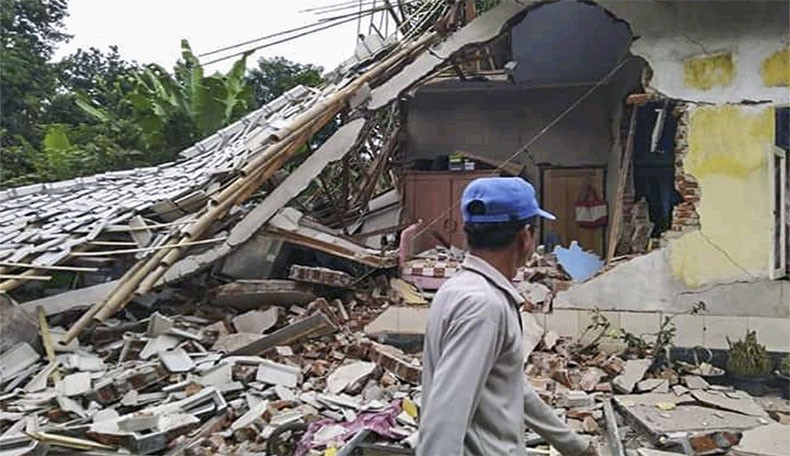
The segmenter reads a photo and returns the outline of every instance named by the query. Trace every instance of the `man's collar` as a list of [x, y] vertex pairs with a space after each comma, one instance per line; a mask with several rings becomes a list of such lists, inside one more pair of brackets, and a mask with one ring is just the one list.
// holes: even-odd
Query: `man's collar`
[[516, 305], [522, 305], [525, 301], [524, 297], [520, 294], [511, 281], [507, 279], [504, 275], [485, 260], [468, 252], [461, 266], [461, 267], [478, 273], [484, 276], [493, 284], [509, 295], [513, 300]]

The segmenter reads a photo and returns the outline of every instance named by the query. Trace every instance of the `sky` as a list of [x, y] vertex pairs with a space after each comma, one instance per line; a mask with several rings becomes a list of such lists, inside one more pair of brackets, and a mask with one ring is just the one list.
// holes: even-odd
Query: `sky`
[[[55, 59], [65, 56], [80, 48], [95, 47], [105, 52], [110, 45], [117, 45], [121, 56], [127, 60], [135, 60], [139, 63], [157, 63], [170, 70], [180, 54], [180, 42], [182, 38], [188, 39], [195, 55], [270, 34], [312, 23], [320, 19], [353, 12], [347, 10], [318, 15], [313, 12], [299, 12], [306, 9], [350, 2], [347, 0], [68, 0], [69, 17], [65, 20], [66, 32], [74, 37], [68, 42], [59, 46]], [[260, 57], [282, 56], [292, 61], [320, 65], [328, 72], [353, 54], [357, 32], [357, 21], [353, 20], [345, 24], [256, 52], [247, 62], [250, 67]], [[235, 58], [224, 62], [207, 66], [209, 70], [228, 70]], [[366, 34], [368, 26], [365, 21], [361, 31]], [[200, 57], [201, 62], [208, 62], [212, 57]]]

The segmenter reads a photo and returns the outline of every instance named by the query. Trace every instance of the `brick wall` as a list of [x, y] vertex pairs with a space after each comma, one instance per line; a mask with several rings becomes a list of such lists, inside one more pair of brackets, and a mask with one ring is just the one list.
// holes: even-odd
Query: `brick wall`
[[[698, 183], [694, 177], [685, 173], [683, 161], [688, 151], [688, 139], [689, 113], [687, 105], [680, 103], [675, 108], [675, 114], [678, 119], [678, 126], [676, 135], [675, 156], [675, 186], [681, 197], [681, 202], [674, 207], [671, 231], [677, 234], [700, 229], [699, 216], [696, 209], [700, 199], [700, 191]], [[667, 233], [670, 237], [673, 233]]]

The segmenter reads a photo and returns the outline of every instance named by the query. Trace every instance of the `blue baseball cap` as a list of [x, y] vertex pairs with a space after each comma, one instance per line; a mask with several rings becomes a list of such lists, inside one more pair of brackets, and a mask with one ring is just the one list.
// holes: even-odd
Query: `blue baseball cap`
[[[556, 220], [555, 216], [539, 207], [533, 186], [520, 177], [491, 177], [489, 178], [478, 178], [468, 184], [463, 192], [461, 205], [464, 223], [494, 223], [528, 219], [537, 216], [551, 220]], [[483, 205], [478, 209], [474, 210], [474, 215], [470, 211], [470, 206], [478, 206]]]

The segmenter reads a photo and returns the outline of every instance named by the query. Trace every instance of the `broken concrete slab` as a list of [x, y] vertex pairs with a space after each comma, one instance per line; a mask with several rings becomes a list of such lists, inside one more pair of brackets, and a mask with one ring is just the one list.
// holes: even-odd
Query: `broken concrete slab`
[[327, 390], [334, 395], [346, 391], [351, 392], [359, 390], [374, 372], [376, 368], [376, 364], [362, 361], [359, 361], [354, 363], [339, 367], [327, 378]]
[[87, 372], [78, 372], [65, 376], [61, 381], [56, 384], [56, 390], [61, 394], [67, 397], [73, 397], [85, 394], [91, 391], [92, 379], [91, 373]]
[[748, 415], [759, 417], [767, 419], [769, 414], [756, 402], [751, 397], [734, 399], [718, 392], [711, 392], [700, 390], [694, 390], [690, 392], [694, 398], [703, 403], [721, 409], [728, 410]]
[[189, 372], [195, 367], [195, 363], [192, 358], [188, 355], [186, 351], [180, 348], [159, 353], [159, 357], [166, 368], [172, 373], [176, 373]]
[[0, 338], [0, 353], [4, 353], [20, 343], [26, 343], [34, 349], [41, 349], [39, 338], [39, 326], [35, 316], [35, 309], [28, 311], [20, 306], [5, 293], [0, 293], [0, 334], [2, 334], [2, 338]]
[[41, 357], [37, 351], [29, 344], [25, 342], [15, 344], [11, 349], [4, 352], [0, 355], [0, 381], [5, 382], [24, 370], [36, 363]]
[[162, 334], [152, 339], [150, 339], [140, 352], [139, 358], [145, 360], [156, 354], [170, 349], [175, 347], [179, 344], [180, 340], [179, 338], [166, 334]]
[[700, 376], [692, 375], [687, 375], [682, 377], [682, 381], [689, 389], [694, 390], [705, 390], [710, 388], [710, 384]]
[[212, 305], [232, 307], [243, 310], [255, 309], [267, 306], [283, 306], [307, 304], [317, 298], [309, 285], [289, 280], [240, 280], [222, 285], [212, 290], [209, 301]]
[[738, 431], [750, 429], [762, 425], [764, 420], [760, 418], [722, 410], [716, 413], [712, 413], [710, 408], [694, 405], [680, 405], [670, 410], [661, 410], [654, 404], [648, 405], [636, 405], [621, 407], [626, 419], [657, 439], [661, 435], [679, 432], [687, 433], [702, 432], [712, 432], [720, 430]]
[[645, 392], [668, 393], [669, 391], [669, 381], [665, 379], [652, 378], [643, 380], [637, 383], [636, 390], [639, 392]]
[[238, 315], [232, 319], [233, 326], [240, 333], [262, 334], [274, 326], [277, 322], [279, 315], [279, 309], [276, 307], [271, 307], [265, 310], [254, 310]]
[[232, 382], [232, 364], [227, 362], [222, 362], [202, 374], [197, 380], [201, 385], [208, 386], [213, 386], [226, 384]]
[[118, 279], [104, 283], [68, 291], [51, 296], [22, 303], [20, 305], [23, 309], [30, 313], [35, 313], [39, 306], [43, 307], [47, 316], [51, 316], [71, 310], [87, 308], [104, 299], [106, 295], [116, 288], [119, 282]]
[[744, 432], [740, 441], [737, 445], [731, 448], [731, 453], [735, 456], [785, 456], [790, 454], [790, 426], [774, 423], [758, 427]]
[[296, 387], [301, 381], [301, 370], [298, 368], [265, 360], [258, 365], [258, 369], [255, 377], [257, 381], [273, 385], [282, 385], [288, 387]]
[[638, 359], [626, 361], [622, 374], [614, 378], [612, 382], [615, 389], [623, 393], [628, 393], [632, 392], [636, 384], [643, 379], [645, 374], [654, 361], [650, 358]]
[[150, 317], [147, 329], [147, 335], [150, 337], [156, 337], [160, 335], [165, 334], [174, 326], [174, 321], [170, 318], [163, 315], [158, 312], [154, 312]]

